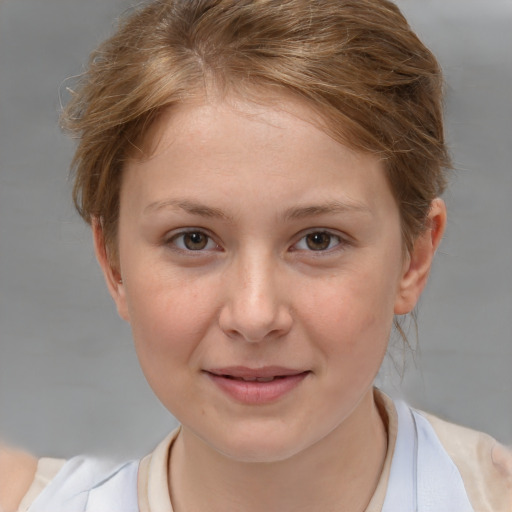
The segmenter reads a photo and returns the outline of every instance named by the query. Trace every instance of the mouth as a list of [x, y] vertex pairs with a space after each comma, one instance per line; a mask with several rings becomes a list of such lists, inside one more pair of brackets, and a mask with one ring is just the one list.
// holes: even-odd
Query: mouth
[[309, 372], [307, 370], [287, 368], [288, 367], [274, 366], [268, 366], [257, 368], [252, 368], [241, 366], [230, 366], [232, 367], [217, 368], [206, 370], [205, 371], [215, 376], [236, 380], [242, 380], [250, 382], [258, 381], [259, 382], [268, 382], [277, 379], [281, 379], [298, 375]]
[[311, 372], [307, 371], [273, 366], [269, 367], [257, 368], [235, 367], [213, 369], [205, 371], [206, 374], [224, 394], [238, 402], [255, 405], [275, 402], [296, 389], [299, 385]]
[[230, 375], [220, 375], [218, 376], [233, 380], [240, 380], [246, 382], [271, 382], [277, 379], [283, 379], [287, 377], [288, 376], [284, 376], [262, 377], [237, 377]]

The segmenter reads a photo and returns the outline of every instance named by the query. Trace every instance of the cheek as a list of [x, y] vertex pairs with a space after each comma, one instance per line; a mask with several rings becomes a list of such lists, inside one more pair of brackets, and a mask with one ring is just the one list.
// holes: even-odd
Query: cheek
[[215, 315], [215, 299], [207, 292], [215, 287], [204, 282], [184, 281], [162, 273], [157, 273], [156, 277], [146, 275], [144, 279], [137, 279], [126, 282], [126, 291], [130, 323], [137, 352], [141, 365], [150, 383], [160, 375], [168, 379], [170, 375], [185, 369], [200, 357], [200, 342], [206, 335]]
[[324, 290], [319, 290], [304, 296], [305, 303], [301, 310], [309, 312], [303, 319], [310, 334], [316, 341], [325, 358], [350, 367], [350, 369], [379, 366], [386, 349], [393, 319], [394, 295], [394, 281], [381, 277], [378, 273], [361, 271], [335, 277], [328, 283]]

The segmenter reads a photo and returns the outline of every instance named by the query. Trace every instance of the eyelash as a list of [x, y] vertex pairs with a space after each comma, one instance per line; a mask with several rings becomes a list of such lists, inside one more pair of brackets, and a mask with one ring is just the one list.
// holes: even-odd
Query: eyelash
[[[325, 253], [330, 253], [350, 243], [339, 235], [326, 230], [319, 229], [306, 233], [296, 242], [289, 248], [293, 252], [300, 251], [320, 254]], [[200, 229], [191, 229], [186, 231], [182, 231], [173, 235], [165, 241], [166, 245], [170, 246], [175, 250], [184, 253], [200, 253], [213, 250], [221, 250], [221, 248], [208, 233]], [[327, 245], [314, 250], [308, 242], [308, 238], [313, 236], [322, 236], [328, 239], [323, 241]], [[200, 247], [192, 249], [187, 245], [186, 236], [192, 237], [193, 236], [204, 237], [203, 240], [188, 240], [193, 243], [198, 244]], [[205, 243], [201, 248], [201, 242]], [[321, 242], [321, 239], [316, 241]]]

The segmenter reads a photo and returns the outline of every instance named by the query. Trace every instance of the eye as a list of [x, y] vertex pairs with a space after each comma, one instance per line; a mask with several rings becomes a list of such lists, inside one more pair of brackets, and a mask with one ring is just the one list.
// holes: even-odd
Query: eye
[[175, 235], [170, 239], [169, 243], [175, 246], [177, 249], [185, 251], [196, 251], [213, 250], [219, 247], [206, 233], [199, 231], [189, 231], [187, 232], [182, 232]]
[[334, 248], [339, 245], [342, 241], [341, 237], [325, 231], [317, 231], [309, 233], [300, 239], [294, 246], [294, 250], [314, 251], [318, 252], [323, 251], [327, 251]]

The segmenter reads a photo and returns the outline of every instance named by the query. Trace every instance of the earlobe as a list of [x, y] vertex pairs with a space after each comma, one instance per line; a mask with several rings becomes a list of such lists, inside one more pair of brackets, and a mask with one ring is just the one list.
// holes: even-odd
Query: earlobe
[[446, 207], [444, 201], [437, 197], [432, 203], [431, 207], [427, 220], [426, 229], [418, 237], [415, 242], [412, 250], [404, 264], [404, 267], [395, 303], [394, 313], [397, 315], [403, 315], [412, 311], [416, 305], [423, 290], [427, 282], [435, 253], [441, 241], [446, 225]]
[[120, 273], [119, 265], [112, 262], [108, 252], [100, 219], [94, 217], [92, 224], [93, 238], [96, 258], [102, 270], [107, 287], [117, 307], [120, 317], [128, 321], [127, 309], [124, 284]]

